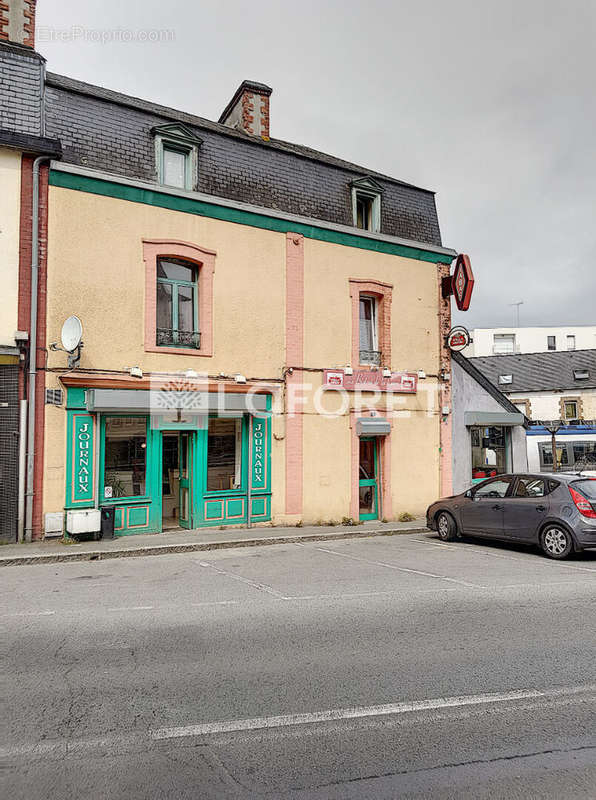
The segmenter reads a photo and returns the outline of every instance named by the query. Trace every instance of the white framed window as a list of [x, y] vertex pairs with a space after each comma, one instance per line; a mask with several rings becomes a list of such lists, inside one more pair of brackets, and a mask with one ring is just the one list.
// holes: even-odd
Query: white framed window
[[161, 178], [160, 183], [168, 186], [186, 189], [190, 186], [189, 174], [190, 166], [190, 150], [164, 144], [161, 155], [162, 161]]
[[515, 352], [515, 334], [494, 334], [493, 339], [493, 354], [509, 354]]
[[354, 226], [366, 231], [375, 232], [380, 232], [381, 228], [381, 204], [383, 189], [377, 182], [370, 178], [361, 178], [351, 182], [353, 222]]
[[547, 339], [547, 347], [548, 351], [555, 351], [556, 349], [556, 336], [552, 335], [554, 336], [548, 336]]
[[361, 294], [359, 301], [359, 347], [360, 355], [359, 360], [361, 364], [365, 364], [379, 366], [381, 359], [378, 342], [378, 305], [377, 298], [369, 295]]
[[576, 339], [575, 335], [567, 335], [566, 339], [567, 343], [567, 349], [568, 351], [572, 351], [576, 349]]
[[155, 138], [155, 150], [156, 170], [158, 183], [162, 185], [191, 191], [196, 190], [198, 185], [198, 150], [203, 141], [194, 135], [186, 126], [179, 124], [167, 124], [155, 127], [151, 130]]

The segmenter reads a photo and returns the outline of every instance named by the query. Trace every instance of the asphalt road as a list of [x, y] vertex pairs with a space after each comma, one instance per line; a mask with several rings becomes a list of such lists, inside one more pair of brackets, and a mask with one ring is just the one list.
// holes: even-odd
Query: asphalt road
[[534, 552], [505, 545], [459, 543], [444, 545], [431, 536], [419, 535], [232, 550], [99, 562], [3, 568], [0, 579], [3, 631], [3, 693], [7, 701], [1, 738], [3, 798], [201, 798], [518, 798], [595, 799], [596, 788], [596, 553], [584, 553], [565, 563], [551, 562]]

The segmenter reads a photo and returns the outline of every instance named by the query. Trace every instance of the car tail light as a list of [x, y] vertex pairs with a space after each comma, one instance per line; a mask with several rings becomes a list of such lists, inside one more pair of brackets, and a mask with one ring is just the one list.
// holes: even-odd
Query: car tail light
[[594, 507], [587, 498], [569, 486], [569, 490], [575, 505], [582, 516], [589, 518], [596, 519], [596, 511]]

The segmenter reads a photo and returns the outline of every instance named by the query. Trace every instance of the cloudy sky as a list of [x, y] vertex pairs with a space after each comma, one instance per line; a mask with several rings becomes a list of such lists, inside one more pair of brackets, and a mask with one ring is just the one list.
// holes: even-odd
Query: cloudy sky
[[514, 324], [514, 302], [520, 300], [522, 325], [596, 324], [596, 0], [342, 0], [139, 0], [38, 0], [38, 49], [46, 56], [50, 70], [216, 120], [244, 77], [272, 85], [271, 129], [274, 137], [302, 143], [436, 191], [443, 242], [470, 255], [477, 281], [471, 310], [456, 320], [471, 327]]

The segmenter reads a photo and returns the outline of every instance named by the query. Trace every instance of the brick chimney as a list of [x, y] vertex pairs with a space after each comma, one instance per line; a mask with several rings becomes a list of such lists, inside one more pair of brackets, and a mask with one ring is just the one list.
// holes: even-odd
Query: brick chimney
[[245, 80], [239, 87], [219, 118], [219, 122], [229, 127], [237, 129], [253, 136], [268, 140], [270, 135], [269, 114], [269, 99], [272, 92], [271, 88], [261, 83]]
[[35, 20], [36, 0], [0, 0], [0, 40], [35, 48]]

